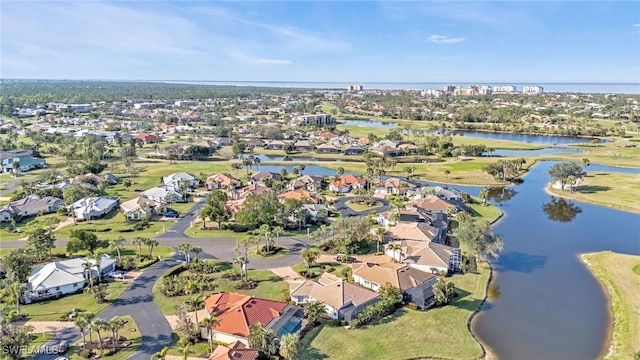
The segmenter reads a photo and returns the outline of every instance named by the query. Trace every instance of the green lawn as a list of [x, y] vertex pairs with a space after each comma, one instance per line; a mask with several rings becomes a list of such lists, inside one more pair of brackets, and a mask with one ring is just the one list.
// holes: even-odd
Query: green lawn
[[[210, 348], [207, 340], [201, 340], [199, 343], [193, 344], [190, 348], [189, 357], [193, 357], [208, 358], [207, 356], [210, 352]], [[175, 340], [169, 347], [168, 355], [178, 356], [182, 357], [183, 355], [179, 351], [179, 340], [178, 335], [174, 336]], [[213, 346], [214, 350], [217, 346], [215, 343]]]
[[467, 203], [467, 206], [474, 210], [473, 217], [479, 220], [484, 221], [488, 221], [492, 223], [498, 220], [502, 215], [502, 211], [499, 207], [489, 204], [487, 206], [483, 206], [480, 199], [474, 197], [475, 202], [471, 204]]
[[[131, 357], [137, 350], [142, 343], [142, 335], [136, 323], [130, 315], [121, 316], [125, 321], [128, 321], [118, 334], [125, 337], [133, 343], [129, 346], [116, 352], [114, 355], [101, 357], [101, 359], [118, 360], [125, 360]], [[71, 346], [67, 354], [67, 357], [72, 360], [83, 360], [84, 358], [79, 355], [78, 347], [74, 345], [75, 346]], [[111, 337], [111, 331], [102, 331], [100, 335], [104, 338]], [[97, 336], [94, 333], [93, 338], [96, 341]], [[82, 340], [77, 341], [81, 342]]]
[[582, 255], [589, 268], [607, 290], [613, 315], [613, 337], [611, 347], [612, 352], [605, 358], [609, 359], [632, 359], [636, 353], [640, 351], [640, 296], [640, 274], [633, 270], [640, 267], [640, 256], [615, 253], [608, 251]]
[[[217, 224], [213, 222], [207, 222], [207, 230], [202, 229], [201, 222], [194, 222], [193, 226], [189, 227], [184, 233], [191, 238], [202, 239], [231, 238], [241, 238], [251, 235], [247, 232], [235, 232], [231, 230], [216, 230]], [[307, 236], [307, 228], [303, 228], [302, 230], [288, 230], [283, 232], [280, 236], [281, 237]], [[318, 227], [314, 225], [309, 227], [309, 232], [313, 233]]]
[[[205, 295], [218, 292], [225, 291], [241, 293], [258, 297], [277, 300], [284, 300], [283, 294], [289, 287], [286, 282], [269, 270], [249, 270], [248, 275], [249, 279], [257, 282], [258, 286], [254, 289], [250, 290], [239, 290], [234, 288], [237, 281], [232, 281], [221, 278], [222, 274], [229, 271], [238, 271], [230, 267], [229, 263], [219, 262], [226, 264], [228, 269], [215, 275], [215, 281], [217, 285], [215, 290], [211, 292], [206, 292]], [[174, 315], [176, 305], [182, 304], [191, 296], [166, 297], [160, 291], [159, 285], [161, 284], [162, 278], [154, 285], [153, 292], [153, 299], [164, 315]]]
[[10, 226], [10, 223], [6, 223], [4, 222], [0, 223], [0, 241], [12, 241], [17, 240], [23, 238], [27, 236], [25, 233], [29, 228], [41, 226], [46, 226], [45, 223], [46, 219], [55, 218], [61, 221], [65, 220], [68, 216], [59, 215], [55, 213], [40, 216], [27, 218], [17, 223], [17, 231], [7, 232], [5, 229]]
[[120, 297], [129, 285], [118, 281], [108, 282], [108, 291], [107, 302], [100, 304], [96, 302], [92, 295], [83, 293], [79, 294], [69, 295], [64, 297], [21, 306], [21, 312], [27, 314], [30, 320], [37, 321], [58, 321], [62, 315], [69, 314], [74, 308], [78, 311], [89, 312], [96, 314], [108, 306], [110, 302]]
[[105, 217], [95, 220], [79, 222], [75, 225], [72, 224], [61, 229], [57, 233], [59, 238], [68, 238], [72, 230], [81, 229], [94, 231], [99, 238], [104, 239], [113, 239], [122, 236], [126, 238], [138, 236], [149, 237], [153, 237], [158, 235], [169, 229], [174, 223], [170, 221], [163, 222], [157, 221], [151, 221], [149, 227], [143, 230], [133, 230], [133, 226], [138, 222], [127, 221], [122, 213], [117, 211], [113, 211]]
[[[153, 248], [153, 256], [161, 256], [164, 258], [171, 257], [176, 252], [173, 248], [169, 246], [158, 246]], [[138, 254], [138, 246], [126, 245], [121, 249], [121, 256], [133, 256]], [[58, 246], [53, 249], [52, 254], [55, 256], [66, 255], [66, 247]], [[16, 248], [0, 248], [0, 257], [4, 256]], [[114, 258], [118, 257], [117, 256], [117, 251], [105, 248], [105, 252]], [[149, 252], [148, 251], [146, 246], [142, 246], [142, 254], [145, 255]], [[74, 255], [81, 256], [86, 256], [89, 252], [83, 251]]]
[[364, 211], [373, 210], [382, 206], [381, 202], [376, 202], [375, 205], [371, 206], [364, 204], [360, 204], [350, 200], [345, 203], [349, 208], [356, 212], [360, 212]]
[[[36, 350], [43, 346], [45, 344], [55, 336], [53, 334], [43, 333], [32, 333], [31, 336], [31, 342], [29, 345], [28, 349], [31, 350]], [[28, 359], [32, 358], [32, 353], [23, 353], [22, 355], [26, 358]]]
[[489, 267], [484, 264], [479, 267], [479, 273], [468, 273], [464, 275], [455, 275], [451, 279], [455, 284], [459, 296], [451, 305], [426, 311], [415, 311], [404, 308], [391, 315], [363, 328], [355, 330], [348, 330], [342, 327], [323, 325], [311, 331], [301, 342], [300, 360], [323, 359], [354, 359], [381, 360], [426, 358], [447, 359], [476, 359], [484, 356], [481, 347], [472, 337], [468, 328], [468, 321], [481, 304], [489, 277]]

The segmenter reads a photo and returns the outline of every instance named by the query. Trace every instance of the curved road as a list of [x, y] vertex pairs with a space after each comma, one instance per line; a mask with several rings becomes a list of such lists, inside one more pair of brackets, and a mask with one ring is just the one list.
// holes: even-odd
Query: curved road
[[[138, 326], [142, 335], [142, 344], [134, 355], [129, 359], [138, 360], [148, 360], [152, 355], [171, 343], [172, 339], [172, 330], [168, 322], [153, 301], [152, 290], [155, 283], [166, 271], [177, 264], [183, 258], [177, 254], [177, 249], [181, 243], [188, 242], [203, 249], [200, 259], [217, 259], [228, 261], [237, 256], [234, 250], [236, 238], [219, 238], [201, 239], [191, 238], [186, 235], [185, 231], [197, 217], [198, 210], [204, 205], [204, 201], [199, 201], [165, 233], [156, 237], [159, 243], [176, 249], [176, 255], [147, 268], [125, 291], [119, 298], [96, 316], [101, 318], [108, 319], [114, 316], [131, 315]], [[300, 262], [300, 251], [310, 245], [310, 239], [305, 236], [280, 238], [280, 244], [288, 249], [287, 254], [278, 258], [256, 259], [250, 259], [249, 268], [254, 269], [268, 269], [289, 266]], [[357, 212], [349, 208], [345, 203], [353, 197], [342, 197], [335, 201], [334, 205], [343, 217], [358, 216], [366, 216], [370, 211]], [[62, 340], [66, 340], [71, 343], [80, 339], [80, 333], [75, 329], [68, 329], [59, 333], [47, 345], [56, 345]], [[20, 247], [24, 245], [24, 241], [2, 242], [3, 247]], [[384, 199], [376, 199], [384, 205], [373, 210], [377, 212], [383, 212], [388, 210], [388, 201]], [[40, 355], [32, 357], [35, 360], [53, 360], [57, 355]], [[59, 239], [57, 246], [66, 245], [66, 240]]]

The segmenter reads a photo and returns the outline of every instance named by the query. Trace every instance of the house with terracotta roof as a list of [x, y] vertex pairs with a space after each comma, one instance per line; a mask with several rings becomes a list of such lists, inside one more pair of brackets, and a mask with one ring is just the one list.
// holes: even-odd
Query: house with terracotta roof
[[302, 203], [317, 204], [321, 202], [317, 197], [315, 193], [304, 189], [295, 189], [297, 190], [292, 190], [279, 195], [278, 197], [282, 202], [286, 199], [292, 199], [304, 202]]
[[[267, 329], [271, 329], [279, 337], [292, 333], [297, 333], [301, 328], [301, 323], [304, 316], [303, 309], [284, 302], [254, 297], [242, 294], [229, 292], [220, 292], [205, 298], [205, 310], [207, 315], [214, 314], [220, 323], [211, 327], [214, 341], [228, 343], [241, 342], [248, 346], [249, 326], [260, 323]], [[203, 328], [202, 337], [206, 338], [206, 329]]]
[[332, 132], [328, 131], [322, 131], [324, 132], [320, 132], [318, 136], [326, 140], [338, 137], [338, 135]]
[[381, 286], [388, 283], [402, 291], [405, 301], [414, 302], [421, 309], [428, 308], [434, 304], [433, 286], [437, 280], [437, 276], [430, 272], [426, 272], [419, 269], [402, 264], [388, 262], [382, 264], [362, 263], [352, 264], [352, 271], [354, 282], [360, 285], [378, 292]]
[[337, 192], [344, 193], [350, 192], [353, 188], [366, 187], [367, 183], [366, 179], [359, 178], [354, 175], [350, 174], [343, 174], [337, 179], [332, 182], [329, 186], [329, 190]]
[[152, 134], [145, 133], [141, 133], [134, 136], [133, 138], [143, 143], [144, 144], [157, 143], [161, 140], [159, 136]]
[[258, 359], [258, 351], [253, 349], [249, 349], [245, 344], [239, 341], [236, 341], [228, 345], [218, 344], [217, 346], [211, 355], [210, 354], [209, 360], [254, 360]]
[[206, 181], [206, 185], [208, 190], [219, 189], [233, 189], [237, 188], [241, 186], [241, 181], [234, 177], [230, 174], [226, 173], [218, 173], [207, 177]]
[[419, 210], [421, 210], [427, 213], [446, 213], [451, 210], [448, 209], [456, 209], [456, 206], [442, 199], [437, 196], [430, 196], [416, 200], [413, 206]]
[[375, 292], [361, 287], [329, 273], [325, 272], [317, 280], [307, 280], [301, 283], [292, 283], [290, 288], [291, 292], [291, 299], [297, 304], [302, 304], [314, 301], [319, 301], [325, 305], [326, 313], [333, 319], [344, 319], [348, 322], [361, 312], [368, 306], [382, 300], [380, 296]]

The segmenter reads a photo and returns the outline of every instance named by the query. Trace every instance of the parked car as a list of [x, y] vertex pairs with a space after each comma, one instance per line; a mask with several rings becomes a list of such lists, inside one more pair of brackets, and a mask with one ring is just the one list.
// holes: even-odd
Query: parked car
[[60, 357], [56, 357], [55, 360], [70, 360], [65, 356], [58, 356]]
[[125, 279], [125, 275], [123, 272], [117, 271], [113, 271], [109, 273], [108, 272], [107, 277], [108, 277], [116, 279]]
[[179, 217], [179, 213], [173, 210], [167, 210], [163, 215], [164, 217], [177, 218]]
[[67, 352], [68, 346], [68, 341], [66, 340], [62, 340], [58, 345], [57, 349], [58, 353], [62, 354]]

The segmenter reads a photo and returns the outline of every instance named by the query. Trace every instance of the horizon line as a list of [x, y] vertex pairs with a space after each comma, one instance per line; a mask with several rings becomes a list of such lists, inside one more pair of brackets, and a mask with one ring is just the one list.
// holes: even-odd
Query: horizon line
[[484, 83], [503, 84], [540, 84], [563, 85], [567, 84], [580, 85], [640, 85], [640, 82], [565, 82], [527, 81], [309, 81], [267, 80], [199, 80], [177, 79], [80, 79], [50, 78], [52, 79], [42, 78], [0, 78], [0, 81], [10, 80], [31, 81], [102, 81], [106, 82], [110, 81], [123, 82], [121, 81], [138, 82], [189, 82], [234, 83], [280, 83], [303, 84], [342, 84], [346, 83], [357, 84], [466, 84], [480, 84]]

